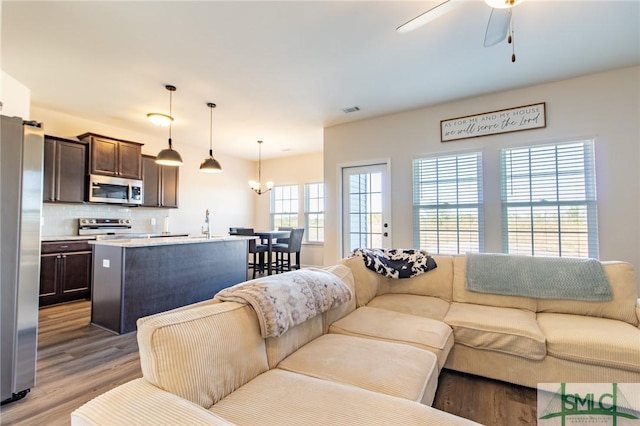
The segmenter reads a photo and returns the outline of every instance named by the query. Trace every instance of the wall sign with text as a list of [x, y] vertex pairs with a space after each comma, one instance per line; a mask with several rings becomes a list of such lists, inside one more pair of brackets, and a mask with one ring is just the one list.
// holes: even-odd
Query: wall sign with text
[[545, 102], [479, 114], [461, 117], [440, 121], [441, 130], [441, 142], [477, 137], [546, 127]]

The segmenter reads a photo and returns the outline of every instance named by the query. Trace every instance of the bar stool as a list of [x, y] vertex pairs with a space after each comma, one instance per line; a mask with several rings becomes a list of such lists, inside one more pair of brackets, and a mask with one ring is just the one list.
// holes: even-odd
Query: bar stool
[[[251, 256], [248, 262], [248, 269], [253, 269], [252, 278], [256, 278], [256, 271], [264, 272], [265, 266], [264, 256], [267, 251], [267, 246], [262, 244], [258, 244], [255, 239], [249, 240], [249, 247], [248, 251]], [[241, 228], [230, 228], [230, 235], [240, 235], [251, 236], [255, 235], [253, 228]], [[235, 233], [231, 234], [233, 229]]]
[[[273, 250], [276, 255], [276, 271], [280, 272], [289, 271], [296, 269], [300, 269], [300, 254], [303, 236], [304, 232], [304, 228], [292, 228], [288, 243], [284, 244], [282, 243], [274, 245]], [[291, 258], [293, 254], [295, 257], [295, 264], [292, 264]]]

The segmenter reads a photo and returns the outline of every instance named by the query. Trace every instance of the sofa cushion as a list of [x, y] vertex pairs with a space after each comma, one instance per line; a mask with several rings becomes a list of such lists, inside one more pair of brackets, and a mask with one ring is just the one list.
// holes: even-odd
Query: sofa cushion
[[396, 279], [380, 276], [378, 295], [389, 293], [406, 294], [411, 294], [437, 297], [446, 301], [450, 302], [452, 297], [453, 267], [453, 256], [435, 255], [433, 257], [437, 264], [437, 268], [415, 277], [404, 279]]
[[357, 307], [365, 306], [369, 301], [375, 297], [378, 292], [379, 281], [382, 276], [370, 270], [366, 267], [362, 258], [357, 256], [340, 260], [340, 264], [347, 266], [351, 269], [355, 283], [356, 293], [356, 301]]
[[71, 413], [71, 426], [106, 425], [199, 425], [220, 426], [233, 426], [233, 424], [207, 410], [172, 393], [162, 390], [151, 384], [145, 378], [140, 378], [128, 382], [97, 397], [86, 403]]
[[329, 325], [335, 321], [343, 317], [356, 309], [356, 288], [353, 274], [350, 268], [344, 265], [336, 264], [323, 269], [335, 275], [345, 283], [352, 293], [353, 297], [347, 302], [339, 306], [333, 308], [323, 314], [323, 332], [326, 333]]
[[437, 358], [433, 353], [407, 345], [338, 334], [326, 334], [309, 343], [282, 361], [277, 368], [322, 379], [353, 385], [357, 387], [431, 405], [436, 392], [438, 373]]
[[290, 372], [276, 368], [257, 377], [210, 408], [212, 412], [238, 425], [282, 426], [335, 425], [384, 425], [423, 426], [468, 425], [477, 423], [432, 408], [415, 402], [339, 383]]
[[449, 308], [450, 303], [436, 297], [422, 296], [411, 294], [384, 294], [375, 297], [367, 306], [370, 307], [383, 309], [420, 316], [437, 320], [443, 321], [446, 314]]
[[313, 340], [323, 335], [323, 327], [322, 316], [316, 316], [288, 330], [282, 335], [278, 337], [270, 337], [265, 339], [267, 357], [269, 368], [274, 368], [278, 363], [301, 347]]
[[547, 350], [549, 355], [559, 358], [582, 363], [623, 369], [640, 373], [640, 330], [630, 324], [620, 321], [602, 318], [567, 314], [547, 313], [538, 313], [538, 322], [547, 339]]
[[[354, 310], [356, 305], [355, 297], [352, 297], [349, 301], [331, 309], [323, 314], [310, 319], [290, 329], [280, 336], [265, 338], [269, 368], [273, 368], [283, 359], [307, 343], [327, 332], [330, 323], [336, 321]], [[350, 269], [343, 265], [334, 265], [323, 269], [339, 277], [348, 287], [353, 294], [355, 294], [355, 286], [352, 273]]]
[[456, 255], [453, 260], [453, 268], [454, 272], [453, 285], [453, 301], [456, 302], [510, 308], [526, 309], [532, 312], [536, 312], [536, 299], [532, 298], [516, 296], [497, 295], [470, 291], [466, 289], [466, 259], [465, 255]]
[[638, 317], [635, 309], [637, 294], [636, 274], [632, 265], [625, 262], [601, 262], [611, 289], [613, 300], [606, 302], [592, 302], [568, 300], [542, 299], [537, 299], [537, 312], [543, 312], [573, 314], [621, 320], [633, 325], [638, 325]]
[[456, 343], [467, 346], [487, 350], [511, 354], [534, 360], [542, 360], [546, 354], [545, 336], [536, 321], [535, 314], [526, 310], [461, 303], [453, 302], [445, 318], [445, 322], [453, 328]]
[[265, 343], [261, 337], [256, 314], [250, 306], [232, 302], [224, 302], [174, 312], [168, 311], [162, 315], [138, 320], [138, 340], [141, 367], [144, 378], [154, 385], [206, 408], [268, 369]]
[[361, 307], [345, 317], [331, 325], [329, 329], [330, 333], [344, 334], [394, 342], [403, 343], [433, 352], [438, 358], [438, 365], [441, 369], [453, 344], [453, 334], [451, 328], [444, 322], [409, 314], [369, 307]]

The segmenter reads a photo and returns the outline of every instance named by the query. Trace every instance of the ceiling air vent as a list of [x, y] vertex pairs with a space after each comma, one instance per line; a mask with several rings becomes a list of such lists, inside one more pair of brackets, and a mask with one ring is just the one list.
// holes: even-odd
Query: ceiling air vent
[[355, 112], [360, 111], [360, 107], [358, 106], [353, 106], [351, 107], [343, 108], [342, 111], [346, 114], [352, 113]]

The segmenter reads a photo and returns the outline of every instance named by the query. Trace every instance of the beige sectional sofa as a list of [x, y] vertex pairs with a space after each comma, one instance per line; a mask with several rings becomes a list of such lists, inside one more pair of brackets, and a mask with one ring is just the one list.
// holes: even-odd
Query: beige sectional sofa
[[600, 303], [546, 300], [472, 293], [464, 287], [465, 256], [435, 256], [438, 268], [417, 277], [394, 281], [365, 268], [361, 258], [349, 258], [327, 269], [349, 287], [355, 295], [350, 301], [296, 325], [277, 337], [263, 337], [255, 311], [249, 305], [215, 299], [145, 318], [138, 321], [138, 338], [143, 376], [97, 397], [72, 413], [72, 424], [191, 424], [330, 425], [353, 424], [453, 425], [475, 423], [431, 408], [439, 372], [443, 367], [533, 387], [539, 382], [640, 382], [640, 333], [635, 274], [631, 265], [617, 261], [603, 264], [613, 292], [613, 301]]
[[[469, 373], [535, 388], [537, 383], [554, 382], [580, 383], [589, 382], [640, 382], [640, 308], [637, 304], [637, 291], [636, 276], [633, 266], [624, 262], [601, 262], [614, 296], [610, 302], [593, 302], [545, 299], [487, 294], [469, 291], [465, 287], [465, 255], [452, 256], [434, 256], [438, 266], [436, 270], [405, 280], [396, 280], [385, 277], [367, 269], [360, 258], [343, 259], [342, 263], [350, 267], [354, 275], [356, 286], [357, 306], [406, 313], [443, 322], [452, 328], [454, 345], [447, 357], [445, 367], [454, 370]], [[366, 325], [346, 324], [347, 332], [371, 332]], [[343, 319], [332, 325], [331, 331], [338, 332], [348, 319]], [[390, 336], [396, 331], [388, 330]]]

